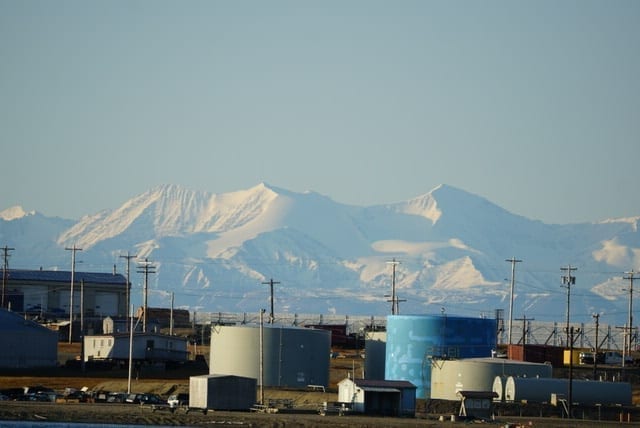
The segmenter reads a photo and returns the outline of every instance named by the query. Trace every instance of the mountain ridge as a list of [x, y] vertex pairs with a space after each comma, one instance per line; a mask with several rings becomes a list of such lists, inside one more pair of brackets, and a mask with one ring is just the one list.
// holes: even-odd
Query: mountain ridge
[[120, 255], [130, 252], [157, 264], [151, 301], [163, 306], [171, 291], [178, 293], [180, 305], [198, 310], [235, 311], [254, 310], [265, 303], [265, 292], [259, 284], [270, 277], [281, 280], [280, 304], [290, 311], [386, 314], [390, 281], [389, 260], [400, 260], [396, 277], [398, 293], [405, 302], [402, 307], [412, 312], [423, 312], [446, 301], [461, 313], [486, 313], [488, 308], [504, 308], [509, 293], [505, 281], [511, 270], [504, 260], [514, 255], [525, 260], [519, 267], [514, 308], [540, 318], [563, 312], [559, 281], [561, 265], [571, 262], [579, 267], [575, 314], [586, 318], [596, 310], [618, 316], [625, 310], [622, 273], [640, 261], [640, 241], [637, 231], [638, 216], [582, 224], [552, 225], [511, 213], [478, 195], [444, 184], [406, 201], [364, 207], [342, 204], [316, 192], [297, 193], [262, 182], [248, 189], [219, 194], [192, 190], [179, 185], [161, 185], [135, 196], [114, 209], [87, 215], [76, 221], [51, 218], [12, 207], [0, 213], [0, 239], [15, 249], [11, 266], [36, 264], [62, 269], [70, 264], [64, 248], [73, 245], [83, 249], [83, 269], [104, 269], [121, 263]]

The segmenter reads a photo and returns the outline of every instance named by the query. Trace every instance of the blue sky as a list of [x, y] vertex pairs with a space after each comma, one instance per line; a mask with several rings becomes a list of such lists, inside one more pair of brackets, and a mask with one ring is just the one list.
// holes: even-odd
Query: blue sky
[[263, 181], [294, 191], [314, 190], [344, 204], [369, 205], [402, 201], [425, 193], [444, 182], [484, 197], [514, 213], [555, 224], [640, 215], [640, 48], [640, 2], [636, 1], [261, 1], [0, 1], [0, 139], [1, 167], [0, 210], [15, 205], [51, 215], [73, 218], [116, 207], [132, 197], [161, 183], [220, 193], [249, 188]]

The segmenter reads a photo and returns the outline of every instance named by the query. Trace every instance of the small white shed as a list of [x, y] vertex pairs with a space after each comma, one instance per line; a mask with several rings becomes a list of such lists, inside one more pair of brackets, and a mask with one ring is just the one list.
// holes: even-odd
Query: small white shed
[[339, 397], [338, 401], [347, 405], [355, 412], [378, 415], [389, 416], [415, 416], [416, 400], [416, 386], [410, 382], [402, 380], [386, 380], [354, 379], [346, 378], [338, 383], [339, 393]]

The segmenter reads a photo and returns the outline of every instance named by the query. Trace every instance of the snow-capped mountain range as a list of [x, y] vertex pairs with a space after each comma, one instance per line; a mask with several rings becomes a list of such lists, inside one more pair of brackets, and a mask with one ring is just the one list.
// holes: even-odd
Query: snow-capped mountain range
[[[315, 192], [297, 193], [262, 183], [248, 190], [219, 194], [191, 190], [175, 185], [160, 186], [134, 197], [118, 208], [85, 216], [78, 221], [55, 218], [13, 207], [0, 212], [0, 246], [11, 246], [10, 268], [71, 270], [71, 256], [65, 247], [79, 247], [77, 271], [126, 271], [126, 254], [136, 255], [138, 260], [148, 259], [156, 268], [150, 279], [150, 305], [167, 306], [173, 291], [176, 306], [207, 312], [253, 312], [269, 307], [269, 279], [279, 282], [274, 288], [276, 312], [381, 316], [390, 313], [393, 269], [400, 313], [446, 313], [474, 316], [494, 316], [495, 309], [508, 310], [510, 300], [511, 258], [517, 258], [513, 317], [562, 322], [566, 315], [567, 289], [561, 286], [562, 267], [573, 266], [576, 283], [570, 290], [572, 322], [590, 321], [592, 313], [602, 313], [602, 323], [625, 323], [628, 315], [630, 281], [626, 273], [640, 265], [640, 236], [637, 228], [640, 217], [607, 220], [586, 224], [550, 225], [513, 214], [483, 198], [444, 184], [425, 194], [403, 202], [367, 207], [343, 205]], [[134, 260], [130, 270], [135, 303], [143, 282]]]

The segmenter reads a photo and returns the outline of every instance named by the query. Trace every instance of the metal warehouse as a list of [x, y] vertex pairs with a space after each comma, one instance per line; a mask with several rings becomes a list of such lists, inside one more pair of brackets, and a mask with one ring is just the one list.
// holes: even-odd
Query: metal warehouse
[[[71, 271], [23, 270], [8, 269], [5, 287], [6, 299], [12, 311], [19, 312], [26, 312], [36, 315], [56, 315], [69, 314], [71, 305]], [[119, 315], [123, 317], [126, 313], [126, 298], [127, 282], [126, 277], [120, 274], [111, 273], [74, 272], [73, 314], [80, 314], [81, 302], [81, 295], [83, 295], [83, 303], [84, 315], [88, 317], [95, 316], [101, 317]]]
[[387, 317], [387, 337], [385, 367], [385, 380], [406, 380], [417, 386], [417, 398], [430, 398], [431, 390], [431, 361], [435, 359], [488, 357], [496, 346], [496, 320], [487, 318], [470, 318], [445, 315], [392, 315]]
[[258, 379], [260, 385], [261, 341], [264, 386], [306, 387], [308, 385], [316, 385], [329, 386], [329, 368], [331, 331], [267, 324], [263, 327], [261, 340], [261, 329], [257, 326], [237, 325], [212, 327], [210, 354], [210, 374], [221, 374], [241, 376]]
[[57, 354], [58, 334], [32, 321], [26, 320], [19, 314], [0, 309], [0, 341], [2, 345], [0, 349], [0, 368], [22, 368], [53, 367], [57, 366]]

